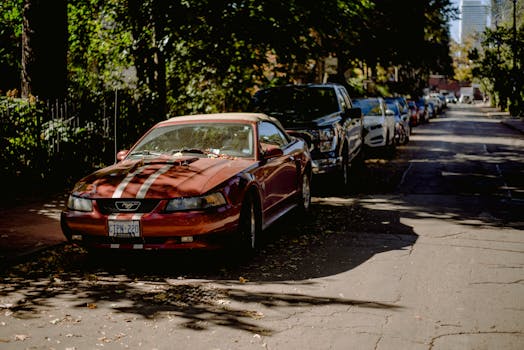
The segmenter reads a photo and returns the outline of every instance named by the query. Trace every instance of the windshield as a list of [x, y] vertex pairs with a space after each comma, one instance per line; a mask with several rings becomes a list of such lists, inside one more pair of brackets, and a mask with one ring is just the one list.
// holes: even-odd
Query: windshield
[[196, 124], [183, 124], [158, 127], [151, 130], [129, 154], [127, 158], [133, 158], [149, 156], [168, 155], [172, 155], [176, 156], [185, 153], [192, 153], [213, 156], [225, 155], [237, 157], [253, 157], [253, 129], [251, 125], [235, 123], [200, 123]]
[[256, 110], [280, 119], [281, 117], [285, 120], [290, 118], [306, 121], [310, 121], [339, 111], [339, 107], [335, 90], [333, 88], [288, 86], [290, 87], [271, 88], [259, 91], [254, 97], [254, 105]]
[[396, 114], [394, 115], [400, 115], [400, 111], [397, 104], [395, 103], [387, 103], [387, 108], [391, 110]]
[[381, 116], [383, 115], [379, 101], [375, 99], [356, 99], [354, 100], [353, 101], [353, 106], [356, 107], [361, 108], [362, 112], [364, 116]]

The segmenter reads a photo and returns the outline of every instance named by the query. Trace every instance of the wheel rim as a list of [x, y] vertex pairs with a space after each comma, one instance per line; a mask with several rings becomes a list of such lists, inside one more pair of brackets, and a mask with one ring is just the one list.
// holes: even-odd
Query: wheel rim
[[304, 174], [303, 179], [302, 186], [302, 190], [303, 206], [305, 210], [309, 209], [311, 197], [309, 178], [308, 176]]

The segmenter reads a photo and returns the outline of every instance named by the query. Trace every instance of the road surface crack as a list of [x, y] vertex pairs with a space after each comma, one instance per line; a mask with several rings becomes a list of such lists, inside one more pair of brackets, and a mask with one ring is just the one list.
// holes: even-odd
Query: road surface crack
[[507, 282], [486, 281], [484, 282], [473, 282], [469, 284], [471, 285], [483, 285], [490, 284], [503, 285], [518, 284], [522, 284], [524, 281], [524, 279], [519, 279], [519, 280]]
[[446, 337], [452, 336], [471, 335], [491, 335], [495, 334], [506, 335], [520, 335], [524, 333], [520, 331], [478, 331], [476, 332], [459, 332], [442, 334], [431, 339], [428, 350], [432, 350], [435, 345], [435, 342], [440, 339]]

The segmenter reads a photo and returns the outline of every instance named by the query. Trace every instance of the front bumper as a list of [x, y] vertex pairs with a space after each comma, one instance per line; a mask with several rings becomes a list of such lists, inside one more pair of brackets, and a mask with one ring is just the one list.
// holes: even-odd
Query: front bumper
[[[219, 249], [235, 242], [240, 214], [240, 207], [229, 206], [212, 210], [204, 211], [180, 212], [170, 213], [154, 212], [140, 215], [126, 214], [120, 214], [115, 218], [96, 211], [89, 213], [70, 211], [61, 212], [61, 224], [62, 232], [68, 240], [86, 248], [157, 250], [196, 249]], [[115, 220], [139, 220], [140, 234], [135, 236], [113, 236], [109, 234], [108, 223], [110, 219]]]
[[335, 172], [341, 168], [342, 164], [342, 156], [338, 156], [333, 152], [329, 152], [320, 156], [314, 157], [312, 161], [312, 170], [313, 174], [325, 174]]
[[386, 141], [385, 129], [383, 128], [378, 128], [373, 130], [366, 129], [368, 130], [364, 139], [365, 145], [369, 146], [370, 147], [379, 147], [386, 146]]

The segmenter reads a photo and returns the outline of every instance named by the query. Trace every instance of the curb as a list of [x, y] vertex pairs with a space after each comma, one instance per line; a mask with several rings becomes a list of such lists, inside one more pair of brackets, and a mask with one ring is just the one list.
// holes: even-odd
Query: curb
[[501, 123], [512, 129], [521, 133], [522, 134], [524, 134], [524, 121], [523, 121], [519, 119], [511, 119], [507, 120], [501, 120]]

